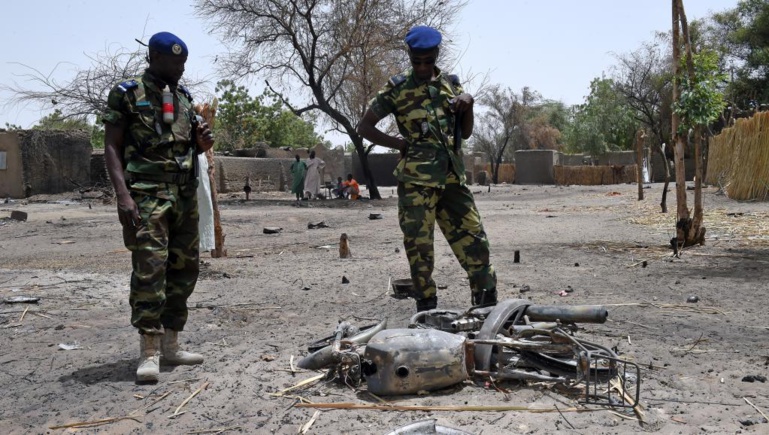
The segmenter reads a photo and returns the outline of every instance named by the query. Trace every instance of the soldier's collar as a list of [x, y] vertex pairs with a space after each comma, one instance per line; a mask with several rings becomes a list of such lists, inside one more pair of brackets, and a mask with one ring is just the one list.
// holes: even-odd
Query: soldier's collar
[[147, 69], [145, 69], [144, 77], [144, 81], [145, 85], [154, 91], [161, 92], [166, 83]]

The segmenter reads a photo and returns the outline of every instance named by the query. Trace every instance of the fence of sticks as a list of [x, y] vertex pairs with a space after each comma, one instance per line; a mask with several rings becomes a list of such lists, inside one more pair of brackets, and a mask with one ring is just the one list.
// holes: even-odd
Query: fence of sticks
[[737, 200], [759, 200], [763, 201], [769, 199], [769, 112], [760, 112], [749, 118], [741, 118], [737, 120], [735, 125], [725, 129], [718, 135], [712, 138], [710, 142], [708, 156], [708, 169], [705, 181], [710, 184], [719, 185], [726, 193], [729, 198]]
[[555, 183], [559, 185], [602, 185], [631, 183], [636, 182], [636, 165], [613, 165], [591, 166], [559, 166], [554, 166]]

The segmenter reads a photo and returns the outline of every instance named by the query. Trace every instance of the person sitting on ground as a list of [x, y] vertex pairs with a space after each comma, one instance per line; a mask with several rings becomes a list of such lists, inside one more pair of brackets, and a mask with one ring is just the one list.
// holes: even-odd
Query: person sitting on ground
[[342, 177], [338, 177], [337, 180], [335, 187], [332, 189], [332, 193], [336, 199], [341, 199], [345, 198], [345, 189]]
[[360, 187], [357, 181], [353, 178], [352, 174], [347, 174], [347, 181], [343, 182], [345, 196], [352, 200], [358, 200], [360, 193]]

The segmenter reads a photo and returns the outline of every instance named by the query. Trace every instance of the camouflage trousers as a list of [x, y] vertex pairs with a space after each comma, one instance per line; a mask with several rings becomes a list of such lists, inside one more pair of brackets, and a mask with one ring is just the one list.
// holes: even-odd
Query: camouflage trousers
[[178, 331], [183, 330], [188, 314], [186, 301], [193, 292], [199, 273], [199, 241], [197, 197], [194, 188], [191, 195], [179, 196], [175, 202], [146, 195], [134, 194], [141, 218], [141, 222], [135, 232], [124, 226], [123, 231], [125, 245], [132, 253], [133, 272], [131, 277], [129, 302], [132, 310], [131, 323], [140, 333], [160, 334], [160, 326]]
[[434, 230], [436, 221], [460, 264], [468, 275], [471, 291], [475, 293], [496, 288], [496, 275], [489, 258], [489, 243], [471, 192], [454, 177], [449, 177], [445, 187], [430, 187], [408, 183], [398, 183], [398, 212], [400, 226], [404, 236], [404, 244], [410, 268], [416, 299], [432, 297], [436, 295], [436, 285], [432, 277], [434, 265]]

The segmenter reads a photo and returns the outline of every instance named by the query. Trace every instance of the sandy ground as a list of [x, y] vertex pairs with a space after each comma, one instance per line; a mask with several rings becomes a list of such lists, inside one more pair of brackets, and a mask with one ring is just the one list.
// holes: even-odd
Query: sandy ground
[[[330, 334], [338, 320], [348, 320], [361, 325], [386, 316], [391, 327], [404, 327], [414, 311], [414, 301], [390, 298], [387, 280], [408, 277], [391, 187], [385, 187], [382, 201], [322, 201], [296, 206], [287, 194], [259, 194], [246, 204], [238, 195], [220, 198], [229, 257], [214, 259], [204, 253], [201, 279], [191, 299], [191, 317], [183, 336], [183, 345], [206, 355], [205, 363], [195, 367], [163, 367], [158, 385], [134, 384], [139, 337], [129, 323], [128, 290], [129, 254], [122, 246], [114, 205], [72, 194], [0, 204], [0, 219], [17, 209], [29, 213], [28, 222], [0, 220], [0, 297], [39, 296], [39, 304], [0, 304], [0, 433], [59, 433], [72, 430], [88, 433], [295, 433], [314, 416], [315, 409], [295, 407], [298, 396], [313, 402], [377, 403], [367, 392], [334, 383], [317, 382], [277, 398], [274, 394], [318, 373], [290, 370], [290, 361], [306, 353], [306, 343]], [[580, 337], [610, 346], [642, 366], [642, 397], [646, 423], [642, 425], [633, 415], [578, 405], [577, 397], [547, 384], [507, 384], [499, 390], [470, 382], [430, 395], [387, 398], [399, 405], [496, 405], [559, 409], [561, 413], [504, 412], [321, 410], [307, 433], [328, 434], [381, 434], [426, 417], [475, 434], [605, 434], [650, 432], [668, 434], [769, 433], [769, 423], [761, 423], [761, 412], [769, 413], [769, 383], [742, 381], [748, 375], [769, 376], [769, 311], [766, 306], [769, 254], [768, 203], [734, 203], [711, 187], [705, 191], [707, 245], [686, 250], [680, 259], [672, 258], [666, 245], [673, 234], [675, 214], [659, 214], [661, 184], [645, 190], [646, 201], [636, 201], [636, 185], [588, 187], [518, 186], [473, 187], [492, 246], [492, 260], [498, 272], [500, 298], [529, 298], [537, 304], [607, 304], [610, 320], [602, 325], [585, 325]], [[436, 282], [449, 288], [439, 292], [440, 307], [468, 307], [470, 298], [466, 278], [440, 234], [436, 246]], [[88, 429], [50, 429], [55, 426], [120, 417], [132, 417]], [[340, 260], [336, 246], [342, 233], [348, 233], [353, 258]], [[308, 230], [308, 222], [324, 221], [330, 228]], [[278, 235], [262, 234], [263, 227], [283, 227]], [[675, 211], [675, 191], [670, 191], [668, 208]], [[575, 290], [567, 298], [556, 295], [569, 286]], [[382, 220], [368, 220], [370, 213], [382, 213]], [[520, 250], [521, 263], [512, 263], [515, 250]], [[685, 301], [693, 294], [700, 299], [695, 305]], [[589, 412], [569, 412], [575, 406]]]

